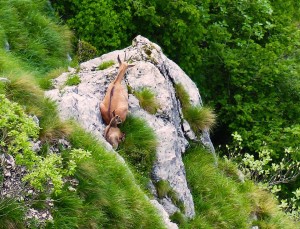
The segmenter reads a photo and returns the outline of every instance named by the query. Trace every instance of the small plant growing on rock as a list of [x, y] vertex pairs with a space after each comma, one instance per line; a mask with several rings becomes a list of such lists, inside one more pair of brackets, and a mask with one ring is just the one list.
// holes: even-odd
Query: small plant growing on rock
[[191, 126], [192, 130], [196, 133], [198, 133], [203, 130], [210, 130], [213, 126], [215, 123], [215, 115], [211, 108], [208, 107], [192, 106], [183, 111], [183, 113], [185, 118], [189, 123]]
[[142, 88], [141, 90], [137, 91], [134, 92], [134, 94], [138, 99], [141, 107], [145, 110], [151, 114], [155, 114], [159, 108], [159, 105], [155, 97], [155, 95], [150, 89], [146, 88]]
[[183, 202], [179, 199], [175, 191], [173, 190], [168, 181], [164, 180], [161, 180], [157, 182], [156, 181], [155, 185], [158, 197], [160, 199], [167, 197], [169, 197], [172, 201], [172, 203], [176, 206], [183, 212], [184, 212], [184, 206]]
[[200, 106], [193, 106], [191, 105], [189, 96], [182, 84], [176, 84], [175, 87], [176, 95], [180, 102], [181, 103], [183, 115], [190, 125], [193, 131], [197, 134], [204, 130], [210, 130], [215, 124], [216, 120], [216, 116], [212, 109], [210, 107]]
[[69, 86], [74, 86], [80, 84], [78, 83], [82, 83], [81, 82], [79, 75], [75, 74], [77, 75], [73, 75], [69, 76], [65, 84]]
[[108, 68], [115, 64], [116, 63], [112, 60], [108, 60], [110, 61], [105, 61], [100, 64], [98, 68], [99, 70], [103, 70]]
[[85, 41], [81, 41], [81, 39], [78, 43], [78, 49], [77, 53], [78, 57], [78, 62], [81, 63], [87, 61], [96, 57], [98, 52], [97, 50], [94, 46], [89, 43]]

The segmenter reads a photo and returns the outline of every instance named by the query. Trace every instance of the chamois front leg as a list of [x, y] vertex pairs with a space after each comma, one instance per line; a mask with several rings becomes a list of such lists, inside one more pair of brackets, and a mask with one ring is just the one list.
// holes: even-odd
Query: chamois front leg
[[108, 108], [102, 103], [100, 103], [100, 111], [102, 118], [104, 122], [104, 123], [108, 125], [110, 121], [110, 118], [108, 114]]

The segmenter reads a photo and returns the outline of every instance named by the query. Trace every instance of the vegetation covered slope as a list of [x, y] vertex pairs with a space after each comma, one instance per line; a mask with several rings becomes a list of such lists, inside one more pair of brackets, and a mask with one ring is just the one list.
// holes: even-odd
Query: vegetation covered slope
[[[54, 204], [52, 211], [53, 221], [44, 225], [48, 228], [164, 228], [160, 219], [144, 193], [137, 185], [134, 178], [126, 166], [119, 161], [116, 156], [105, 151], [94, 138], [73, 124], [61, 122], [58, 117], [55, 104], [49, 100], [45, 99], [37, 81], [47, 76], [53, 70], [67, 65], [67, 54], [70, 50], [70, 33], [64, 26], [59, 26], [47, 1], [15, 0], [17, 1], [0, 1], [1, 26], [0, 69], [1, 77], [7, 77], [11, 82], [0, 82], [0, 93], [10, 100], [3, 99], [12, 112], [15, 107], [14, 119], [25, 124], [32, 118], [28, 114], [38, 116], [40, 123], [40, 129], [35, 129], [39, 133], [24, 137], [24, 131], [15, 121], [13, 126], [9, 125], [15, 135], [0, 144], [1, 153], [9, 153], [8, 146], [12, 142], [11, 151], [16, 145], [12, 141], [17, 138], [20, 146], [28, 146], [28, 136], [35, 137], [42, 142], [42, 149], [35, 154], [26, 147], [27, 153], [34, 156], [36, 164], [23, 158], [28, 171], [32, 171], [31, 181], [37, 181], [42, 185], [35, 188], [41, 191], [33, 205], [26, 205], [21, 201], [0, 197], [0, 228], [26, 228], [24, 215], [29, 206], [43, 209], [45, 205], [45, 198], [49, 193], [48, 183], [45, 177], [58, 181], [67, 174], [72, 178], [76, 178], [79, 182], [75, 190], [70, 187], [68, 182], [50, 193]], [[246, 198], [257, 189], [250, 183], [242, 184], [234, 179], [226, 177], [223, 173], [226, 169], [216, 170], [208, 153], [198, 149], [188, 153], [185, 159], [188, 177], [195, 201], [197, 214], [195, 219], [187, 222], [180, 214], [172, 216], [172, 220], [180, 224], [182, 228], [231, 228], [242, 226], [259, 225], [263, 228], [296, 228], [292, 221], [277, 210], [265, 209], [266, 205], [264, 201], [270, 198], [269, 194], [262, 194], [263, 198]], [[140, 136], [133, 136], [129, 140], [133, 142], [140, 141], [132, 148], [133, 156], [127, 160], [133, 164], [139, 162], [136, 171], [149, 175], [149, 164], [143, 165], [140, 161], [151, 163], [153, 151], [151, 144], [141, 159], [138, 157], [136, 147], [142, 148]], [[48, 151], [61, 137], [70, 140], [72, 148], [61, 150], [61, 154], [53, 157]], [[4, 125], [12, 123], [2, 121], [13, 116], [8, 113], [0, 116], [0, 135], [3, 140]], [[247, 220], [254, 211], [258, 216], [258, 221], [253, 223]], [[31, 228], [37, 228], [42, 227], [37, 221], [28, 222]], [[24, 147], [13, 152], [22, 158]], [[84, 158], [77, 161], [72, 149]], [[123, 151], [127, 150], [129, 142], [125, 142]], [[46, 165], [51, 165], [52, 170], [48, 170]], [[233, 214], [237, 212], [241, 212], [239, 217]], [[150, 139], [147, 143], [156, 144]], [[70, 174], [70, 168], [76, 169]], [[40, 170], [42, 164], [46, 169]], [[125, 130], [132, 128], [124, 126]], [[235, 207], [233, 213], [232, 203]], [[34, 182], [30, 185], [37, 186]], [[138, 120], [136, 126], [140, 126]], [[283, 222], [285, 227], [281, 227]]]
[[[55, 207], [51, 210], [54, 219], [45, 226], [49, 228], [136, 228], [140, 226], [144, 228], [164, 228], [158, 214], [145, 195], [135, 182], [134, 178], [125, 165], [121, 163], [117, 157], [105, 151], [94, 138], [72, 124], [60, 121], [54, 103], [43, 97], [43, 91], [39, 88], [38, 81], [57, 68], [67, 66], [67, 55], [70, 50], [70, 32], [63, 26], [57, 24], [58, 21], [54, 18], [48, 1], [25, 1], [1, 1], [0, 5], [1, 13], [1, 31], [0, 68], [1, 76], [7, 78], [9, 82], [0, 82], [1, 94], [10, 100], [1, 97], [1, 109], [8, 109], [0, 118], [1, 153], [14, 153], [14, 158], [22, 158], [16, 162], [28, 168], [30, 185], [39, 190], [39, 196], [31, 202], [16, 201], [2, 196], [0, 199], [1, 209], [0, 223], [2, 228], [25, 228], [28, 222], [31, 228], [42, 227], [38, 222], [24, 220], [25, 214], [29, 207], [45, 208], [45, 198], [50, 194]], [[50, 152], [49, 148], [57, 144], [59, 138], [68, 139], [72, 145], [71, 149], [63, 150], [57, 155]], [[42, 150], [36, 153], [31, 150], [28, 144], [30, 136], [42, 141]], [[76, 190], [70, 190], [68, 182], [60, 186], [62, 179], [70, 176], [78, 179], [79, 183]], [[81, 149], [92, 154], [84, 156], [85, 160], [77, 160], [72, 155], [72, 149]], [[30, 116], [26, 117], [24, 110], [27, 114], [36, 115], [39, 119], [40, 129], [36, 128]], [[67, 172], [72, 167], [77, 169], [72, 173]], [[54, 184], [54, 190], [49, 185], [48, 180]], [[36, 134], [31, 136], [31, 128]], [[6, 138], [6, 133], [11, 133], [10, 137]]]
[[[162, 1], [158, 0], [114, 1], [110, 0], [92, 1], [87, 0], [83, 1], [71, 0], [63, 1], [51, 0], [55, 9], [66, 22], [75, 32], [77, 38], [83, 39], [96, 46], [100, 54], [110, 50], [126, 46], [136, 35], [140, 34], [159, 44], [167, 55], [184, 69], [198, 85], [205, 103], [213, 107], [218, 117], [218, 123], [212, 132], [213, 142], [217, 145], [222, 144], [223, 148], [228, 144], [232, 144], [231, 134], [236, 131], [242, 136], [243, 154], [248, 153], [257, 158], [260, 151], [267, 146], [270, 151], [273, 161], [278, 162], [284, 158], [285, 150], [291, 148], [293, 152], [292, 159], [296, 164], [299, 160], [300, 112], [299, 108], [300, 94], [299, 43], [300, 33], [299, 28], [300, 10], [299, 1], [289, 0], [208, 0], [198, 1], [170, 0]], [[300, 183], [299, 176], [286, 183], [281, 183], [282, 188], [280, 192], [280, 198], [291, 197], [291, 192], [296, 191]], [[294, 171], [299, 173], [299, 169]]]

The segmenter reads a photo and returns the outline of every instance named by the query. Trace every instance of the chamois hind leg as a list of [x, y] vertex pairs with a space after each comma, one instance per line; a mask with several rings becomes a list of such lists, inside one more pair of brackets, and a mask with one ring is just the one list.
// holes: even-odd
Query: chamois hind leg
[[110, 118], [108, 114], [108, 110], [104, 104], [102, 102], [100, 105], [100, 111], [103, 121], [104, 119], [105, 124], [106, 124], [108, 125], [110, 121]]

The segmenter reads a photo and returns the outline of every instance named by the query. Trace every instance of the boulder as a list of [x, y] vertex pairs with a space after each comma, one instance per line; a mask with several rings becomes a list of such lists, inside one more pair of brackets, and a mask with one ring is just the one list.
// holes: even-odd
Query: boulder
[[[201, 141], [214, 154], [214, 149], [209, 137], [209, 133], [205, 130], [202, 136], [197, 139], [189, 125], [183, 118], [180, 102], [176, 97], [176, 93], [174, 87], [175, 84], [182, 84], [190, 96], [190, 102], [194, 105], [202, 105], [200, 94], [194, 82], [172, 61], [165, 56], [160, 47], [142, 36], [138, 36], [133, 40], [132, 45], [122, 50], [117, 50], [80, 64], [80, 68], [76, 70], [71, 68], [53, 81], [54, 89], [46, 92], [46, 96], [51, 98], [57, 102], [60, 115], [63, 120], [74, 119], [78, 121], [80, 125], [88, 131], [92, 132], [107, 149], [113, 152], [112, 148], [105, 140], [103, 136], [105, 125], [101, 117], [99, 106], [105, 95], [108, 84], [115, 78], [118, 70], [117, 58], [118, 54], [123, 61], [126, 56], [126, 61], [134, 62], [135, 66], [129, 69], [123, 81], [124, 87], [128, 87], [134, 91], [145, 87], [151, 90], [155, 94], [160, 107], [156, 114], [152, 115], [140, 107], [139, 102], [133, 94], [129, 94], [129, 111], [133, 116], [137, 116], [145, 120], [154, 131], [158, 137], [157, 156], [153, 169], [152, 176], [153, 183], [160, 180], [164, 180], [168, 181], [170, 185], [184, 205], [185, 209], [184, 213], [189, 219], [195, 215], [193, 199], [187, 184], [184, 165], [182, 159], [182, 155], [186, 150], [189, 144], [188, 140], [194, 140]], [[81, 81], [78, 85], [72, 86], [66, 86], [65, 82], [69, 76], [75, 74], [79, 76]], [[159, 200], [169, 215], [174, 213], [172, 209], [177, 209], [177, 206], [169, 207], [174, 204], [167, 199]], [[101, 63], [112, 60], [116, 63], [109, 68], [102, 70], [98, 70], [98, 67]]]

